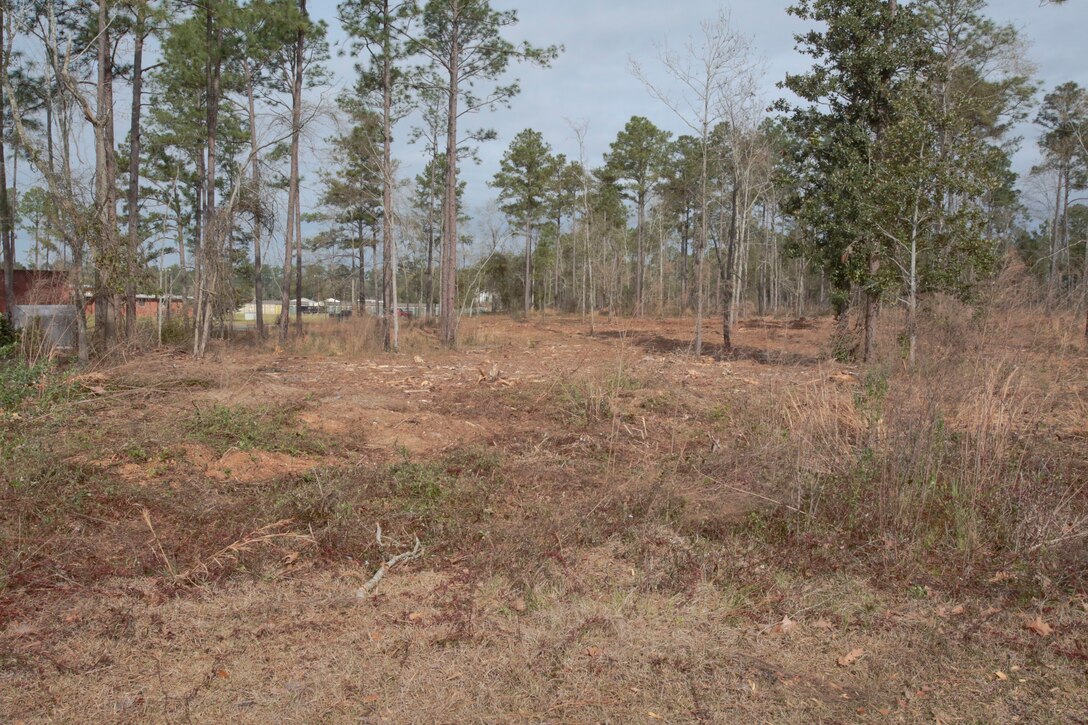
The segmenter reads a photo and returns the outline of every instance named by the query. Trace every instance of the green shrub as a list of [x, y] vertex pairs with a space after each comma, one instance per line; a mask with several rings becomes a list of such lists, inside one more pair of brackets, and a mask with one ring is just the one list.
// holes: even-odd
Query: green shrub
[[311, 432], [296, 429], [293, 410], [264, 407], [230, 406], [216, 404], [209, 408], [196, 410], [186, 422], [185, 427], [190, 437], [208, 445], [221, 454], [232, 448], [243, 450], [262, 450], [289, 453], [324, 453], [325, 444]]
[[191, 338], [191, 332], [184, 318], [180, 317], [170, 317], [172, 318], [162, 320], [161, 339], [163, 345], [179, 345], [189, 342]]
[[0, 357], [0, 409], [12, 411], [28, 405], [47, 405], [63, 399], [69, 395], [71, 391], [65, 374], [61, 372], [48, 360], [30, 363], [19, 357], [4, 359]]
[[18, 347], [20, 337], [19, 332], [14, 327], [6, 316], [0, 316], [0, 359], [8, 358], [14, 355]]

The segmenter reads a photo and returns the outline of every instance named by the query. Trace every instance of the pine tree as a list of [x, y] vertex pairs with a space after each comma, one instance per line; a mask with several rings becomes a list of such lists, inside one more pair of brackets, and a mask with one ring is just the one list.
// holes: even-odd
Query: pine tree
[[365, 315], [365, 271], [364, 254], [366, 246], [373, 246], [366, 232], [377, 227], [382, 218], [384, 175], [382, 171], [382, 119], [379, 114], [365, 109], [354, 95], [342, 95], [339, 101], [340, 108], [348, 115], [348, 128], [330, 139], [335, 167], [322, 175], [323, 186], [322, 203], [331, 209], [331, 221], [347, 230], [339, 246], [348, 246], [353, 252], [358, 249], [359, 279], [357, 295], [361, 310]]
[[359, 75], [358, 91], [361, 96], [369, 93], [380, 99], [382, 138], [382, 227], [384, 348], [395, 352], [399, 346], [393, 218], [393, 191], [395, 182], [391, 148], [394, 124], [406, 112], [409, 98], [405, 72], [402, 65], [408, 54], [406, 40], [409, 24], [418, 12], [415, 2], [398, 2], [394, 0], [350, 0], [339, 5], [340, 18], [353, 41], [356, 52], [366, 52], [369, 62], [355, 64]]
[[515, 136], [501, 160], [499, 172], [495, 174], [491, 183], [498, 190], [502, 211], [524, 230], [525, 240], [523, 311], [527, 315], [533, 303], [532, 266], [533, 233], [548, 212], [547, 197], [553, 179], [557, 173], [556, 161], [540, 133], [527, 128]]
[[1088, 160], [1081, 141], [1088, 133], [1088, 93], [1076, 83], [1068, 82], [1058, 86], [1044, 97], [1035, 122], [1045, 130], [1039, 140], [1039, 146], [1044, 156], [1044, 168], [1051, 170], [1056, 174], [1055, 198], [1053, 204], [1053, 215], [1050, 226], [1050, 248], [1047, 273], [1048, 303], [1052, 304], [1061, 283], [1060, 279], [1068, 266], [1070, 242], [1069, 231], [1069, 213], [1071, 193], [1088, 187]]
[[458, 157], [461, 141], [458, 124], [462, 116], [508, 103], [519, 91], [518, 83], [494, 85], [478, 96], [477, 84], [498, 82], [512, 61], [525, 61], [546, 67], [559, 54], [559, 47], [536, 48], [526, 42], [516, 45], [503, 37], [503, 33], [518, 21], [515, 11], [495, 11], [487, 0], [428, 0], [422, 9], [422, 33], [410, 47], [411, 52], [423, 55], [445, 74], [444, 93], [447, 101], [446, 162], [443, 215], [440, 310], [440, 338], [445, 345], [453, 346], [457, 339], [457, 221]]
[[649, 197], [657, 187], [668, 146], [670, 134], [658, 128], [645, 117], [633, 116], [613, 141], [604, 161], [612, 170], [617, 179], [622, 181], [626, 197], [635, 203], [637, 226], [635, 297], [635, 313], [638, 317], [644, 314], [645, 260], [644, 235], [646, 208]]
[[662, 189], [664, 212], [670, 225], [679, 238], [679, 311], [683, 314], [691, 304], [690, 273], [690, 251], [699, 214], [700, 151], [698, 139], [689, 135], [681, 135], [667, 147], [668, 158], [665, 163]]
[[240, 22], [242, 33], [238, 62], [245, 92], [250, 148], [251, 178], [247, 196], [248, 205], [253, 216], [253, 293], [255, 305], [255, 321], [259, 339], [263, 339], [267, 336], [263, 312], [264, 291], [263, 230], [272, 226], [271, 213], [267, 211], [263, 196], [260, 145], [258, 140], [257, 111], [257, 98], [277, 92], [278, 70], [281, 66], [281, 53], [293, 43], [297, 26], [300, 21], [297, 4], [288, 0], [252, 0], [244, 7]]

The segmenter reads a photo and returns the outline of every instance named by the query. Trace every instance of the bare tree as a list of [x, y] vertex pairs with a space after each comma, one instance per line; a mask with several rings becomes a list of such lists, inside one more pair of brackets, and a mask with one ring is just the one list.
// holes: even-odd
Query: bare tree
[[635, 60], [630, 61], [632, 72], [641, 80], [651, 94], [665, 105], [697, 136], [700, 152], [700, 176], [699, 180], [700, 222], [694, 245], [696, 302], [694, 340], [694, 351], [697, 356], [702, 353], [702, 338], [704, 270], [705, 253], [709, 236], [709, 193], [708, 188], [710, 141], [711, 130], [724, 119], [736, 89], [737, 80], [749, 77], [752, 64], [750, 39], [735, 29], [727, 12], [721, 11], [715, 18], [702, 22], [700, 33], [690, 37], [679, 50], [664, 45], [659, 52], [659, 60], [668, 76], [679, 84], [681, 91], [677, 96], [651, 78]]
[[590, 335], [594, 334], [595, 287], [593, 280], [593, 272], [592, 257], [590, 247], [591, 236], [590, 189], [590, 175], [586, 168], [585, 140], [588, 129], [588, 121], [577, 124], [568, 119], [568, 123], [575, 135], [579, 149], [579, 165], [581, 173], [582, 208], [582, 218], [581, 222], [584, 238], [584, 270], [583, 283], [581, 299], [581, 310], [584, 318], [587, 312], [587, 283], [589, 291], [588, 314]]
[[[47, 148], [44, 152], [31, 137], [23, 121], [23, 114], [9, 74], [0, 72], [0, 82], [12, 113], [12, 126], [21, 148], [45, 181], [55, 211], [54, 220], [58, 232], [71, 251], [71, 286], [72, 300], [82, 300], [81, 275], [84, 257], [85, 241], [95, 233], [95, 221], [87, 218], [85, 211], [88, 200], [82, 189], [77, 189], [71, 163], [71, 101], [75, 101], [87, 119], [94, 123], [97, 117], [88, 100], [81, 93], [78, 82], [71, 74], [71, 66], [79, 60], [80, 54], [73, 54], [70, 41], [62, 53], [58, 39], [58, 26], [53, 3], [48, 3], [44, 26], [39, 16], [37, 28], [46, 50], [47, 63], [53, 75], [58, 92], [55, 99], [58, 109], [57, 119], [60, 132], [60, 172], [55, 167], [51, 139], [51, 129], [47, 131]], [[84, 306], [77, 303], [78, 353], [82, 362], [88, 359]], [[10, 8], [5, 8], [4, 27], [4, 56], [11, 58], [15, 21]], [[20, 18], [20, 26], [28, 27], [24, 18]]]

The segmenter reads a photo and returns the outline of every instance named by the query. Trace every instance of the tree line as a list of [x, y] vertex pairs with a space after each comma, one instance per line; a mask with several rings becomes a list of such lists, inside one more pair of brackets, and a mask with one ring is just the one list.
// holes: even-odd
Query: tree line
[[[1088, 214], [1077, 194], [1088, 186], [1088, 96], [1074, 82], [1040, 93], [1016, 29], [987, 18], [984, 0], [799, 0], [787, 11], [812, 27], [795, 40], [810, 68], [781, 80], [782, 99], [764, 100], [752, 41], [723, 13], [703, 23], [684, 45], [661, 48], [654, 72], [632, 64], [662, 112], [685, 131], [674, 135], [640, 114], [628, 119], [595, 169], [587, 161], [585, 124], [570, 128], [578, 147], [559, 151], [539, 132], [527, 128], [511, 139], [490, 181], [495, 207], [477, 215], [475, 239], [467, 234], [460, 168], [495, 131], [469, 125], [479, 111], [502, 109], [522, 90], [507, 74], [518, 63], [548, 66], [563, 49], [509, 41], [517, 15], [482, 0], [345, 0], [336, 7], [355, 65], [354, 82], [329, 105], [322, 95], [330, 87], [328, 27], [312, 18], [303, 0], [2, 0], [0, 230], [10, 298], [17, 226], [32, 238], [28, 263], [72, 271], [73, 290], [94, 287], [96, 344], [104, 348], [135, 333], [136, 293], [169, 286], [185, 299], [194, 355], [202, 357], [216, 324], [252, 298], [259, 337], [289, 338], [291, 300], [300, 332], [304, 288], [321, 288], [303, 253], [323, 255], [341, 293], [380, 297], [386, 349], [398, 348], [398, 301], [415, 301], [437, 320], [440, 340], [455, 345], [459, 311], [472, 302], [514, 311], [553, 308], [584, 316], [694, 314], [694, 350], [701, 353], [704, 316], [721, 315], [721, 353], [730, 354], [738, 315], [835, 310], [840, 353], [871, 359], [881, 307], [894, 304], [905, 310], [907, 355], [913, 360], [923, 300], [941, 292], [970, 300], [1012, 250], [1039, 276], [1046, 305], [1088, 304]], [[303, 144], [331, 116], [336, 130], [324, 143], [331, 161], [320, 170], [320, 198], [304, 209], [301, 190]], [[1011, 169], [1018, 123], [1031, 118], [1037, 122], [1041, 160], [1024, 184]], [[410, 138], [423, 157], [421, 173], [402, 180], [392, 141], [400, 133]], [[132, 99], [127, 130], [115, 123], [115, 93], [121, 85]], [[265, 321], [262, 303], [273, 289], [280, 300], [280, 318]], [[273, 242], [283, 249], [283, 269], [271, 270], [264, 259]], [[18, 188], [19, 160], [31, 166], [34, 186]], [[1031, 202], [1047, 210], [1043, 223], [1031, 225]], [[165, 281], [159, 269], [166, 255], [177, 255]], [[476, 246], [475, 263], [465, 265], [462, 248]], [[80, 162], [91, 138], [94, 163]]]

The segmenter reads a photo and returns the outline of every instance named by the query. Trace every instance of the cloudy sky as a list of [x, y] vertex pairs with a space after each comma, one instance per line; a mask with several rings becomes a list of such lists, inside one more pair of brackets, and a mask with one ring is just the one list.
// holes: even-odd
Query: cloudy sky
[[[657, 0], [560, 0], [509, 2], [495, 0], [494, 7], [517, 9], [520, 22], [511, 35], [537, 45], [560, 44], [566, 49], [550, 69], [514, 68], [510, 75], [521, 80], [522, 94], [513, 101], [512, 107], [470, 119], [469, 124], [497, 129], [499, 138], [480, 148], [481, 165], [465, 165], [462, 176], [468, 183], [467, 198], [470, 209], [482, 207], [494, 195], [487, 185], [507, 144], [517, 132], [528, 127], [540, 131], [555, 150], [577, 159], [578, 149], [570, 123], [588, 123], [586, 150], [589, 163], [597, 164], [617, 132], [632, 115], [642, 115], [674, 133], [686, 132], [682, 124], [630, 73], [632, 58], [650, 72], [659, 70], [658, 55], [662, 44], [681, 45], [705, 21], [725, 8], [737, 30], [751, 36], [754, 53], [763, 63], [762, 92], [769, 103], [780, 93], [775, 85], [788, 72], [803, 71], [806, 59], [794, 50], [794, 35], [807, 27], [786, 13], [786, 0], [750, 0], [725, 5], [710, 1], [661, 2]], [[989, 4], [991, 18], [1013, 24], [1021, 33], [1045, 89], [1070, 79], [1088, 87], [1088, 67], [1084, 53], [1088, 24], [1088, 4], [1075, 0], [1063, 6], [1041, 6], [1037, 0], [995, 0]], [[314, 14], [328, 20], [333, 48], [343, 47], [343, 37], [336, 22], [334, 2], [313, 2]], [[1027, 125], [1018, 131], [1026, 137], [1016, 158], [1017, 171], [1026, 172], [1035, 160], [1034, 129]], [[414, 174], [420, 167], [418, 148], [397, 144], [404, 174]], [[333, 70], [340, 85], [349, 83], [353, 73], [350, 57], [334, 57]]]
[[[512, 107], [468, 119], [468, 126], [495, 128], [499, 138], [480, 147], [480, 165], [463, 165], [468, 210], [477, 216], [495, 194], [486, 184], [498, 168], [499, 158], [514, 135], [527, 127], [540, 131], [555, 150], [576, 159], [579, 151], [570, 124], [587, 124], [586, 154], [589, 165], [598, 165], [611, 140], [632, 115], [642, 115], [675, 134], [687, 130], [630, 72], [630, 61], [637, 61], [650, 73], [660, 73], [659, 50], [663, 45], [678, 46], [699, 30], [700, 23], [727, 10], [736, 29], [750, 36], [754, 53], [763, 66], [761, 93], [768, 103], [779, 95], [775, 85], [787, 73], [805, 70], [805, 59], [794, 50], [793, 36], [806, 26], [786, 14], [787, 0], [747, 0], [726, 5], [707, 0], [664, 2], [654, 0], [493, 0], [494, 8], [518, 10], [520, 22], [511, 32], [511, 38], [539, 45], [559, 44], [565, 49], [551, 68], [515, 67], [509, 75], [521, 80], [522, 94], [513, 100]], [[1088, 2], [1073, 0], [1062, 6], [1040, 6], [1039, 0], [992, 0], [989, 13], [995, 20], [1013, 24], [1020, 32], [1045, 90], [1070, 79], [1088, 87], [1088, 67], [1084, 54], [1088, 17]], [[333, 55], [331, 66], [335, 87], [323, 95], [328, 102], [354, 79], [353, 58], [336, 52], [346, 50], [345, 39], [336, 19], [336, 0], [309, 0], [311, 14], [328, 22]], [[312, 130], [305, 159], [304, 205], [312, 209], [320, 188], [318, 169], [330, 163], [323, 140], [333, 133], [331, 124]], [[414, 176], [422, 167], [421, 148], [405, 143], [411, 120], [399, 127], [396, 154], [404, 177]], [[1015, 159], [1016, 169], [1024, 174], [1036, 160], [1035, 129], [1027, 124], [1017, 131], [1026, 138]], [[127, 88], [121, 88], [117, 97], [118, 138], [124, 138], [128, 122]], [[25, 258], [30, 236], [24, 232], [19, 236], [20, 258]], [[283, 254], [272, 246], [270, 263]]]

